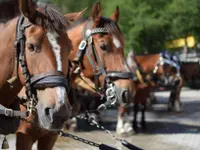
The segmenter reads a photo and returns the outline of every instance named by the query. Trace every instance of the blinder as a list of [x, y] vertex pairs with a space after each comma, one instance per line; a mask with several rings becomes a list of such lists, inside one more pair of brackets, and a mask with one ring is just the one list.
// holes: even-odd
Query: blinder
[[45, 88], [50, 87], [48, 88], [59, 86], [66, 87], [68, 90], [69, 86], [68, 88], [68, 82], [67, 82], [65, 77], [62, 72], [50, 72], [52, 73], [39, 74], [41, 75], [33, 76], [31, 79], [31, 86], [38, 89], [43, 88]]
[[132, 72], [128, 72], [114, 71], [108, 71], [107, 74], [108, 77], [112, 79], [120, 79], [118, 78], [123, 79], [130, 79], [134, 78], [134, 74]]

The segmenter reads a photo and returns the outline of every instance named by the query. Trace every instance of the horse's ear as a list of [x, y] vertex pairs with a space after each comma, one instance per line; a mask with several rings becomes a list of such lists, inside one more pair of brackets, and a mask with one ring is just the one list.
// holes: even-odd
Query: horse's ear
[[77, 12], [66, 14], [64, 16], [66, 19], [67, 20], [73, 23], [75, 21], [79, 19], [85, 12], [88, 8], [85, 8], [85, 9], [79, 12]]
[[112, 20], [117, 23], [118, 23], [120, 15], [119, 7], [117, 6], [114, 13], [112, 14], [110, 18], [112, 19], [110, 20]]
[[97, 26], [100, 22], [101, 17], [102, 13], [102, 8], [101, 10], [100, 2], [98, 2], [94, 4], [92, 8], [92, 18], [95, 26]]
[[29, 0], [19, 0], [19, 8], [22, 14], [30, 20], [28, 21], [32, 21], [31, 22], [35, 20], [36, 8], [37, 6], [35, 1]]

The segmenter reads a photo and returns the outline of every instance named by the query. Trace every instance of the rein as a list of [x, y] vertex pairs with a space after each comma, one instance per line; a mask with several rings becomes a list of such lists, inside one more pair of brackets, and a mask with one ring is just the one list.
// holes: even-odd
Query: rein
[[[118, 103], [122, 105], [126, 105], [127, 103], [119, 99], [116, 93], [116, 87], [113, 82], [113, 80], [120, 79], [131, 79], [133, 78], [133, 74], [129, 72], [113, 71], [111, 71], [107, 72], [103, 66], [103, 65], [95, 48], [93, 40], [92, 35], [97, 34], [107, 34], [109, 33], [107, 29], [105, 28], [92, 28], [92, 24], [90, 22], [86, 22], [83, 28], [82, 37], [83, 39], [79, 45], [78, 49], [79, 49], [76, 57], [74, 61], [74, 62], [78, 68], [82, 63], [82, 58], [85, 53], [87, 57], [92, 68], [94, 73], [94, 77], [95, 89], [100, 93], [105, 92], [105, 96], [107, 100], [105, 103], [100, 105], [97, 110], [98, 112], [102, 112], [103, 111], [112, 105]], [[102, 87], [100, 87], [99, 82], [99, 78], [102, 74], [104, 77], [104, 83]], [[94, 59], [93, 61], [92, 57], [93, 55]]]

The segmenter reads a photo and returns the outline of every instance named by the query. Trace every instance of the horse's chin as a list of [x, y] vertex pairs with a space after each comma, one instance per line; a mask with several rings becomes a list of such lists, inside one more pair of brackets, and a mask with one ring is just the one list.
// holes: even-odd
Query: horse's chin
[[40, 127], [50, 131], [58, 131], [62, 129], [64, 125], [65, 121], [66, 120], [61, 120], [61, 119], [56, 121], [56, 123], [54, 122], [49, 121], [51, 120], [47, 120], [49, 119], [44, 116], [40, 115], [38, 116], [38, 120]]

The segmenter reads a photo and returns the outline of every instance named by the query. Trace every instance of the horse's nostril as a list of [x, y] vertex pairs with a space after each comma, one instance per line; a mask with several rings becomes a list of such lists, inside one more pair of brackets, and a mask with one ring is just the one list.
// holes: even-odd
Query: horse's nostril
[[124, 91], [122, 94], [122, 101], [126, 103], [128, 103], [129, 99], [129, 95], [128, 91]]
[[48, 107], [44, 109], [44, 111], [45, 115], [49, 116], [50, 114], [50, 109], [52, 108], [48, 108]]

